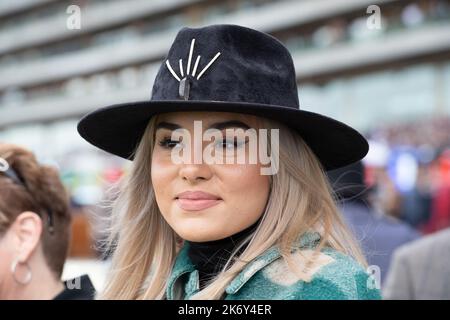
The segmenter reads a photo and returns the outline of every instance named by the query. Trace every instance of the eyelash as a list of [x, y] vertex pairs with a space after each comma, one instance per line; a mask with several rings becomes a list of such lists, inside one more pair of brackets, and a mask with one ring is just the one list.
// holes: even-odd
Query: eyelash
[[[165, 137], [158, 142], [159, 146], [160, 146], [167, 149], [171, 149], [175, 146], [169, 146], [170, 143], [175, 144], [180, 143], [180, 141], [171, 140], [170, 137]], [[232, 142], [233, 143], [235, 148], [247, 143], [247, 140], [238, 143], [237, 139], [233, 139], [233, 141], [229, 140], [226, 140], [222, 141], [222, 144], [227, 144]]]
[[168, 149], [172, 149], [174, 146], [171, 147], [167, 144], [172, 143], [178, 143], [181, 141], [176, 141], [172, 140], [168, 137], [164, 137], [163, 139], [158, 142], [159, 145], [164, 148]]

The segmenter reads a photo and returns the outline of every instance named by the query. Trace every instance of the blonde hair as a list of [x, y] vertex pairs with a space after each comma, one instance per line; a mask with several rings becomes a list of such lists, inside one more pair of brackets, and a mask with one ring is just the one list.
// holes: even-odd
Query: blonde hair
[[[324, 246], [328, 246], [352, 257], [364, 266], [368, 266], [365, 259], [355, 241], [343, 222], [324, 171], [320, 163], [313, 152], [298, 134], [287, 126], [272, 120], [259, 118], [263, 129], [279, 128], [279, 166], [277, 174], [270, 176], [270, 192], [268, 202], [255, 232], [243, 242], [248, 242], [247, 247], [237, 259], [234, 254], [240, 249], [236, 248], [222, 271], [200, 291], [194, 295], [192, 299], [222, 299], [226, 286], [242, 271], [246, 264], [276, 244], [288, 266], [296, 273], [301, 280], [310, 281], [308, 275], [296, 265], [291, 255], [291, 251], [298, 237], [310, 231], [318, 231], [322, 236], [314, 252], [318, 254]], [[151, 162], [157, 116], [150, 121], [136, 150], [130, 173], [120, 182], [118, 198], [113, 203], [109, 238], [107, 244], [113, 253], [111, 267], [104, 290], [97, 298], [103, 299], [165, 299], [166, 282], [169, 277], [177, 254], [183, 242], [166, 222], [158, 208], [151, 182]], [[311, 259], [307, 264], [313, 263], [314, 255]]]

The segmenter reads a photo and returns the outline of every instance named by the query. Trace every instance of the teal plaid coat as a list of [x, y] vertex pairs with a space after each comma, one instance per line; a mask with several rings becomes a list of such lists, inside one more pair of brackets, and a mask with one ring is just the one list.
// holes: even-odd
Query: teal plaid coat
[[[374, 279], [352, 258], [329, 247], [323, 248], [315, 259], [315, 263], [307, 269], [308, 281], [301, 280], [290, 270], [282, 257], [278, 248], [275, 245], [249, 263], [226, 287], [224, 300], [270, 299], [283, 300], [315, 300], [330, 299], [334, 300], [353, 299], [381, 299], [380, 291]], [[198, 272], [190, 260], [187, 253], [189, 245], [186, 241], [177, 256], [168, 281], [166, 291], [167, 300], [182, 299], [187, 300], [199, 290], [199, 277]], [[306, 256], [313, 254], [314, 250], [320, 239], [320, 235], [316, 233], [308, 233], [300, 237], [292, 253], [295, 260], [301, 267]]]

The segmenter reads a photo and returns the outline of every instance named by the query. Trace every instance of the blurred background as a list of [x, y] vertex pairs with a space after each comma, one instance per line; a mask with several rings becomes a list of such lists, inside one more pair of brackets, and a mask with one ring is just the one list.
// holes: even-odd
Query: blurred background
[[[129, 162], [96, 149], [80, 138], [75, 126], [82, 115], [97, 108], [116, 103], [149, 99], [154, 76], [180, 27], [224, 23], [240, 24], [269, 33], [280, 39], [292, 53], [297, 75], [301, 108], [331, 116], [356, 128], [370, 140], [371, 151], [364, 160], [365, 182], [372, 189], [371, 204], [381, 214], [403, 221], [422, 236], [450, 227], [450, 0], [276, 0], [58, 0], [1, 0], [0, 5], [0, 141], [20, 144], [34, 151], [41, 162], [55, 164], [60, 170], [62, 179], [70, 192], [74, 224], [70, 256], [64, 272], [66, 279], [87, 272], [96, 286], [101, 290], [108, 261], [102, 260], [96, 246], [101, 237], [94, 218], [107, 214], [99, 205], [106, 191], [128, 168]], [[80, 7], [81, 29], [67, 28], [68, 7], [74, 4]], [[375, 18], [367, 10], [371, 4], [380, 7], [380, 26], [373, 28], [368, 27], [368, 19]]]

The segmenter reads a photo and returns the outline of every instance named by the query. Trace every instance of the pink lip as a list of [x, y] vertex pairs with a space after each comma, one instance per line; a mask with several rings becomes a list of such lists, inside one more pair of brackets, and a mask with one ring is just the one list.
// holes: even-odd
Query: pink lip
[[188, 211], [197, 211], [205, 209], [216, 205], [223, 200], [219, 197], [205, 192], [197, 191], [192, 192], [188, 191], [178, 194], [175, 199], [178, 206], [182, 209]]

